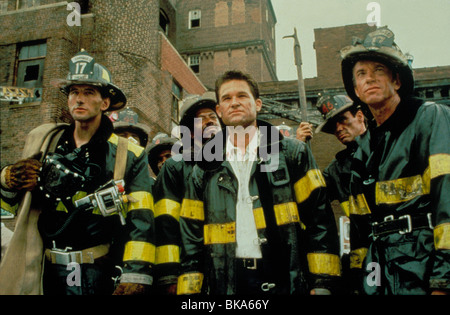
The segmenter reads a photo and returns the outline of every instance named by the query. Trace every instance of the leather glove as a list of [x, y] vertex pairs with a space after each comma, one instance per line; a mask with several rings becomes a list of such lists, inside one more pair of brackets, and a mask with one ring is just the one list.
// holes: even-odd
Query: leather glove
[[131, 283], [120, 283], [115, 290], [113, 294], [114, 295], [144, 295], [146, 294], [148, 290], [148, 286], [143, 284]]
[[21, 160], [14, 164], [9, 166], [2, 170], [1, 183], [4, 187], [13, 190], [18, 191], [22, 190], [31, 191], [36, 187], [38, 180], [42, 163], [37, 160], [38, 159], [30, 158]]

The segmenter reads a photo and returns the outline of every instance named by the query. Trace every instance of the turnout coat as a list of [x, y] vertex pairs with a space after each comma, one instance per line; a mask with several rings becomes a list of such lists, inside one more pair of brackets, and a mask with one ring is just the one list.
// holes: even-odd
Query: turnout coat
[[360, 282], [361, 288], [366, 294], [425, 294], [434, 289], [450, 290], [450, 173], [450, 109], [446, 106], [411, 98], [401, 101], [393, 115], [379, 127], [369, 126], [369, 131], [358, 139], [359, 146], [353, 157], [349, 204], [351, 227], [351, 268], [364, 274], [364, 279]]
[[[327, 200], [325, 182], [307, 145], [297, 140], [284, 138], [275, 127], [261, 121], [257, 121], [261, 134], [261, 143], [258, 154], [258, 160], [253, 163], [249, 185], [254, 217], [261, 249], [268, 282], [276, 282], [277, 286], [274, 292], [278, 294], [307, 294], [311, 288], [331, 288], [340, 275], [340, 263], [338, 255], [338, 241], [336, 225], [331, 207]], [[238, 185], [230, 163], [224, 159], [224, 148], [222, 160], [208, 162], [204, 159], [193, 168], [193, 179], [188, 183], [194, 186], [196, 202], [181, 210], [179, 219], [182, 245], [181, 254], [181, 273], [178, 279], [178, 294], [236, 294], [236, 282], [235, 256], [236, 248], [236, 200]], [[221, 132], [211, 142], [218, 139], [226, 143], [226, 132]], [[278, 136], [273, 138], [275, 132]]]
[[[69, 246], [73, 252], [105, 244], [109, 249], [108, 255], [112, 263], [100, 268], [98, 272], [106, 272], [111, 277], [115, 263], [123, 267], [122, 281], [152, 285], [153, 269], [155, 260], [153, 198], [151, 192], [152, 181], [149, 175], [147, 157], [143, 148], [126, 141], [126, 166], [124, 172], [125, 191], [131, 201], [125, 207], [124, 215], [126, 224], [122, 226], [117, 213], [106, 217], [102, 216], [98, 208], [71, 216], [75, 210], [73, 205], [76, 200], [94, 192], [97, 188], [113, 178], [118, 150], [119, 137], [113, 133], [113, 125], [106, 116], [102, 116], [101, 126], [88, 144], [76, 149], [72, 138], [74, 125], [50, 126], [50, 130], [61, 130], [62, 134], [52, 149], [49, 145], [50, 138], [54, 137], [55, 131], [43, 134], [39, 130], [30, 132], [24, 151], [30, 155], [40, 151], [44, 153], [53, 152], [65, 154], [78, 150], [89, 157], [90, 162], [96, 165], [97, 174], [81, 191], [77, 191], [67, 203], [53, 198], [48, 200], [37, 188], [31, 193], [22, 194], [1, 189], [1, 207], [11, 212], [20, 210], [15, 235], [2, 263], [0, 273], [5, 283], [2, 288], [5, 294], [42, 294], [40, 279], [44, 250], [56, 247], [62, 250]], [[25, 259], [24, 254], [28, 257], [30, 251], [36, 254], [32, 257]], [[14, 242], [16, 235], [25, 239]], [[62, 187], [67, 191], [78, 187]], [[62, 266], [60, 269], [67, 273], [66, 266]], [[29, 146], [35, 148], [35, 152], [30, 152]], [[43, 144], [37, 148], [34, 142]], [[14, 261], [20, 262], [17, 269]], [[64, 286], [68, 291], [73, 288]], [[18, 224], [24, 220], [24, 225]], [[49, 126], [37, 127], [41, 129]], [[33, 235], [32, 239], [26, 236]], [[90, 294], [88, 291], [81, 294]], [[34, 276], [30, 277], [31, 272]]]

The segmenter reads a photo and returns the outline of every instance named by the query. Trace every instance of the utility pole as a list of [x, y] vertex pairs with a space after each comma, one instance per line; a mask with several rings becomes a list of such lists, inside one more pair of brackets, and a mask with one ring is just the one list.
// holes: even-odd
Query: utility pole
[[284, 36], [283, 39], [288, 38], [294, 38], [294, 50], [295, 64], [297, 68], [298, 78], [299, 103], [301, 111], [301, 117], [303, 122], [308, 122], [307, 105], [306, 95], [303, 77], [302, 70], [302, 64], [301, 49], [299, 41], [297, 35], [297, 30], [298, 29], [294, 28], [294, 34], [289, 36]]

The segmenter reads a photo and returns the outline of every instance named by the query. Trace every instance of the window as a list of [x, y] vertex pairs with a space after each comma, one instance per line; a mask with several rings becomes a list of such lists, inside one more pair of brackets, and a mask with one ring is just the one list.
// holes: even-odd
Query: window
[[25, 9], [35, 7], [40, 5], [40, 0], [17, 0], [17, 4], [16, 5], [18, 10], [21, 9]]
[[160, 10], [159, 21], [159, 25], [160, 27], [163, 31], [166, 36], [168, 35], [169, 31], [169, 26], [170, 22], [168, 17], [166, 13], [162, 10]]
[[188, 60], [188, 64], [194, 73], [198, 74], [200, 69], [200, 55], [191, 55]]
[[196, 28], [200, 27], [201, 13], [201, 11], [199, 10], [194, 10], [189, 12], [189, 29]]
[[0, 13], [7, 12], [8, 5], [8, 1], [6, 0], [1, 0], [0, 3]]
[[34, 44], [21, 46], [19, 49], [17, 67], [16, 86], [20, 87], [33, 88], [37, 88], [42, 87], [42, 80], [43, 76], [44, 64], [46, 53], [46, 43], [36, 43]]
[[172, 120], [178, 123], [179, 121], [179, 102], [182, 98], [182, 89], [179, 84], [178, 84], [175, 82], [173, 82], [172, 87], [172, 93], [173, 97], [172, 104], [172, 112], [171, 117], [172, 115]]

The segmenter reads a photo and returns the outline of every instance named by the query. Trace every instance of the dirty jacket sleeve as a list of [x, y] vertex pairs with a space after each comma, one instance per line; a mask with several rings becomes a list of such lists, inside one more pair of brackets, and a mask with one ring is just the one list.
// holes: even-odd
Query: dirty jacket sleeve
[[309, 270], [312, 276], [312, 287], [321, 287], [330, 288], [335, 286], [341, 275], [337, 229], [332, 209], [327, 196], [326, 184], [323, 176], [316, 163], [311, 151], [307, 145], [301, 142], [291, 143], [292, 149], [288, 151], [288, 161], [294, 165], [290, 165], [290, 176], [292, 176], [294, 181], [294, 191], [296, 200], [298, 204], [298, 208], [300, 219], [305, 228], [307, 249], [307, 258]]

